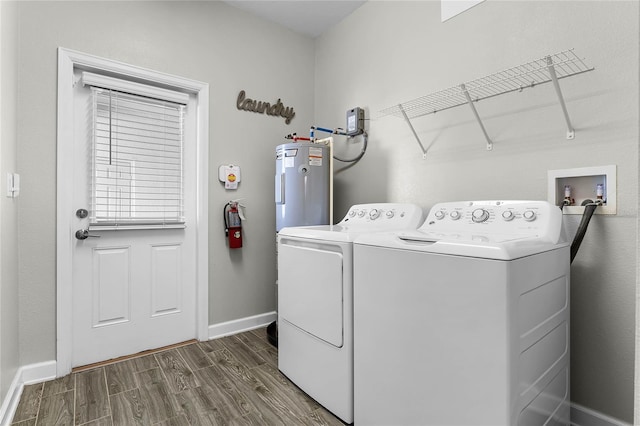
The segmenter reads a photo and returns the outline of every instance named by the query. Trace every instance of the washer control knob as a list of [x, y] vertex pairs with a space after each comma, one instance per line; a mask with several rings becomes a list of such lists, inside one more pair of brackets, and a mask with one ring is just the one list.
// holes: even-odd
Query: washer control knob
[[507, 210], [502, 213], [502, 218], [506, 221], [510, 221], [514, 219], [515, 218], [515, 214], [511, 210]]
[[392, 210], [388, 210], [390, 211], [387, 211], [385, 215], [386, 215], [386, 217], [390, 219], [394, 217], [394, 212]]
[[373, 220], [377, 219], [380, 215], [380, 213], [379, 209], [375, 209], [375, 208], [371, 210], [369, 214], [370, 219]]
[[534, 221], [536, 218], [536, 214], [535, 212], [531, 210], [528, 210], [523, 213], [523, 218], [527, 221]]
[[452, 220], [457, 220], [461, 218], [461, 213], [459, 211], [455, 210], [451, 212], [450, 215], [449, 215]]
[[366, 212], [363, 210], [362, 210], [358, 212], [358, 217], [362, 218], [363, 217], [365, 216]]
[[490, 215], [488, 211], [481, 208], [477, 208], [479, 209], [475, 209], [472, 213], [472, 218], [473, 222], [480, 223], [484, 222], [488, 219]]
[[348, 215], [350, 216], [348, 217], [355, 217], [356, 213], [356, 211], [355, 210], [351, 210]]
[[440, 220], [444, 218], [445, 216], [445, 212], [440, 210], [436, 212], [435, 211], [435, 215], [436, 219]]

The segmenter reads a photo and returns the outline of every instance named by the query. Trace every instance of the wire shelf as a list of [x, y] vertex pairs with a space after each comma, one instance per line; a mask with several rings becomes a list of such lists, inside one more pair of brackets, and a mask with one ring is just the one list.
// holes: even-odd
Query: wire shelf
[[469, 103], [465, 94], [465, 87], [473, 103], [482, 100], [512, 92], [519, 91], [553, 81], [549, 70], [550, 62], [554, 69], [558, 80], [564, 78], [590, 71], [595, 68], [589, 66], [570, 49], [515, 67], [452, 87], [384, 109], [380, 111], [381, 117], [391, 115], [404, 118], [403, 110], [408, 118], [415, 118], [463, 105]]
[[519, 91], [549, 82], [553, 82], [567, 125], [567, 139], [573, 139], [574, 133], [558, 81], [561, 79], [594, 70], [575, 54], [572, 48], [534, 61], [452, 87], [403, 103], [379, 111], [381, 117], [392, 115], [405, 118], [423, 152], [423, 158], [426, 158], [426, 151], [410, 121], [412, 119], [467, 104], [470, 106], [479, 124], [487, 142], [487, 149], [491, 150], [493, 145], [475, 108], [474, 103], [484, 99], [495, 97], [507, 93]]

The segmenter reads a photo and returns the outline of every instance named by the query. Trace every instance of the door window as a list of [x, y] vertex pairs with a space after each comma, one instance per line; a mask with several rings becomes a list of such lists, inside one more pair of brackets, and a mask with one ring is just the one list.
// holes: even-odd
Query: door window
[[[91, 227], [180, 227], [185, 225], [184, 205], [183, 149], [185, 104], [171, 100], [163, 99], [164, 91], [156, 93], [149, 87], [144, 95], [124, 92], [107, 86], [118, 86], [110, 77], [105, 85], [93, 74], [89, 80], [83, 75], [83, 80], [91, 85], [90, 113], [92, 118], [90, 172]], [[135, 91], [137, 86], [127, 82], [126, 90]]]

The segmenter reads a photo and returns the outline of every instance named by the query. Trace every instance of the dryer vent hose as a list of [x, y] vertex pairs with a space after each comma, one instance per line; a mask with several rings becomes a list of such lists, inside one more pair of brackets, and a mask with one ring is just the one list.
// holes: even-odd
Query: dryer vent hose
[[593, 214], [595, 210], [600, 204], [596, 203], [591, 200], [585, 200], [582, 204], [585, 208], [582, 218], [570, 248], [570, 262], [572, 263], [578, 251], [582, 241], [585, 235], [590, 221]]

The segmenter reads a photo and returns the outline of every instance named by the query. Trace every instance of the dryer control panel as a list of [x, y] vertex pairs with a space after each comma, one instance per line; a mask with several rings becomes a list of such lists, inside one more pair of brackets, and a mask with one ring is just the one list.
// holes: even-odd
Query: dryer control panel
[[379, 228], [393, 224], [394, 228], [398, 229], [402, 228], [403, 223], [408, 228], [414, 229], [418, 224], [422, 223], [423, 212], [421, 208], [415, 204], [401, 203], [374, 203], [370, 204], [365, 204], [353, 205], [342, 220], [337, 224], [345, 226], [365, 226], [373, 228]]
[[513, 200], [509, 201], [496, 200], [492, 201], [475, 201], [449, 202], [436, 204], [430, 211], [420, 231], [425, 232], [453, 233], [460, 232], [485, 233], [504, 236], [531, 237], [537, 237], [547, 241], [557, 243], [562, 237], [562, 212], [558, 207], [545, 201], [529, 201]]

